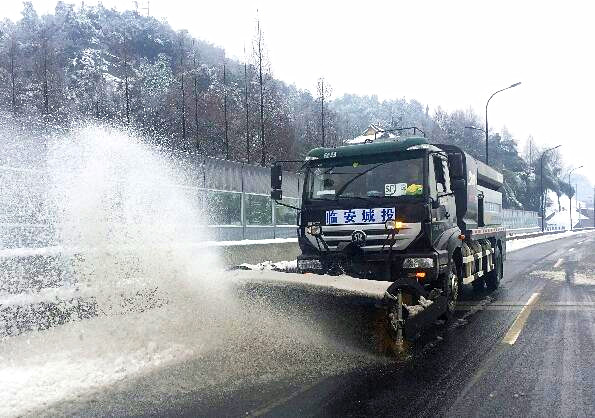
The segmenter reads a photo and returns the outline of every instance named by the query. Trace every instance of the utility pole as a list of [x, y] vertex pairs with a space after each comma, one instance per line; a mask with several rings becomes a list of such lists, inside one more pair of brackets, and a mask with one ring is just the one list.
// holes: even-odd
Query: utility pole
[[[541, 207], [541, 216], [542, 214], [541, 227], [543, 233], [545, 229], [545, 205], [546, 201], [544, 193], [543, 178], [543, 160], [546, 153], [552, 150], [559, 148], [562, 145], [558, 145], [558, 146], [547, 149], [541, 154], [540, 161], [540, 170], [541, 176], [540, 174]], [[498, 92], [494, 93], [495, 94]]]
[[201, 149], [200, 144], [199, 130], [198, 109], [198, 74], [197, 61], [196, 56], [197, 52], [194, 45], [194, 38], [192, 42], [193, 46], [193, 68], [194, 72], [193, 76], [194, 86], [194, 101], [195, 107], [194, 112], [195, 126], [196, 144], [197, 150], [200, 154]]
[[180, 60], [181, 82], [181, 111], [182, 125], [182, 138], [185, 145], [186, 138], [186, 126], [185, 103], [185, 96], [184, 73], [184, 36], [183, 31], [180, 38]]
[[595, 229], [595, 187], [594, 185], [593, 192], [593, 223], [594, 223], [593, 225]]
[[[249, 118], [248, 95], [248, 84], [247, 67], [247, 63], [245, 59], [244, 68], [245, 87], [244, 92], [245, 97], [246, 125], [246, 160], [248, 164], [250, 161], [250, 149], [249, 126]], [[245, 53], [245, 46], [244, 48], [244, 55]]]
[[[570, 223], [570, 228], [571, 232], [573, 230], [572, 213], [572, 197], [569, 198], [569, 203]], [[571, 188], [572, 188], [571, 183], [571, 179], [570, 177], [572, 173], [573, 172], [583, 167], [584, 166], [582, 166], [571, 169], [568, 174], [568, 183], [570, 187]], [[575, 192], [575, 196], [577, 196], [577, 209], [578, 207], [578, 188]], [[580, 208], [579, 210], [579, 221], [580, 219]]]
[[128, 50], [127, 37], [125, 34], [124, 39], [124, 65], [125, 87], [125, 104], [126, 118], [127, 124], [130, 124], [130, 114], [129, 95], [129, 91], [128, 68]]
[[322, 147], [326, 146], [325, 145], [325, 134], [324, 105], [324, 79], [321, 79], [321, 119], [322, 139]]
[[16, 63], [17, 45], [14, 33], [11, 36], [11, 42], [9, 51], [10, 63], [11, 90], [11, 98], [12, 110], [13, 114], [16, 114]]
[[580, 223], [580, 216], [581, 214], [580, 210], [580, 206], [578, 198], [578, 184], [575, 184], [576, 194], [575, 192], [576, 198], [576, 203], [578, 215], [577, 223]]
[[259, 72], [260, 101], [260, 111], [261, 145], [261, 165], [264, 166], [266, 161], [265, 139], [264, 124], [264, 110], [263, 87], [262, 60], [262, 34], [260, 26], [260, 22], [259, 17], [257, 21], [258, 43], [258, 50]]
[[224, 61], [223, 68], [223, 77], [224, 99], [224, 131], [225, 151], [226, 159], [229, 160], [229, 151], [228, 130], [227, 107], [227, 95], [226, 72], [226, 65]]

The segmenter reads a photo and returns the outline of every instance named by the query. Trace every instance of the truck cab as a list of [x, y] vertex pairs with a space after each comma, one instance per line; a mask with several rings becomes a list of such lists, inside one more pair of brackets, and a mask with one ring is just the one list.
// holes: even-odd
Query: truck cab
[[438, 275], [442, 248], [441, 239], [445, 235], [459, 234], [456, 207], [447, 153], [421, 137], [409, 137], [403, 140], [345, 146], [333, 149], [317, 148], [308, 154], [304, 168], [304, 182], [301, 211], [298, 224], [298, 240], [302, 253], [298, 260], [299, 270], [349, 274], [354, 276], [371, 279], [393, 280], [396, 274], [425, 273], [428, 278]]

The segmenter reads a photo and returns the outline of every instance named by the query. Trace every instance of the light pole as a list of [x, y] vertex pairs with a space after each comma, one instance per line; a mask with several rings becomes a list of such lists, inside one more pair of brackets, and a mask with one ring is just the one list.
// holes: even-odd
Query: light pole
[[485, 163], [489, 165], [488, 150], [488, 135], [489, 131], [488, 124], [488, 106], [490, 101], [496, 94], [509, 89], [517, 86], [521, 84], [521, 82], [517, 82], [507, 87], [497, 91], [492, 94], [489, 98], [486, 103], [486, 111], [485, 132], [485, 140], [486, 156]]
[[[569, 204], [570, 224], [570, 228], [571, 232], [573, 230], [572, 215], [572, 197], [569, 197]], [[579, 166], [581, 167], [577, 167], [570, 170], [568, 174], [568, 183], [570, 187], [572, 187], [571, 184], [570, 177], [572, 173], [573, 172], [583, 167], [584, 166]], [[579, 220], [580, 218], [580, 209], [579, 211]], [[577, 208], [578, 206], [578, 199], [577, 201]]]
[[541, 216], [542, 214], [541, 226], [542, 232], [544, 232], [545, 226], [545, 200], [543, 184], [543, 158], [546, 153], [550, 151], [558, 148], [562, 146], [558, 144], [558, 146], [547, 149], [541, 154], [540, 161], [540, 169], [541, 177], [540, 175], [541, 207]]

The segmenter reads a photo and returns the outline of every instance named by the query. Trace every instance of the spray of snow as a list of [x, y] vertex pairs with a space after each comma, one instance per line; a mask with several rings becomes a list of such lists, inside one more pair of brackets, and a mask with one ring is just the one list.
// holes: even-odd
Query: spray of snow
[[[72, 249], [53, 253], [54, 261], [36, 277], [3, 275], [0, 298], [6, 305], [34, 303], [36, 299], [56, 298], [67, 304], [69, 292], [94, 299], [98, 316], [82, 321], [71, 321], [56, 327], [2, 338], [0, 348], [0, 416], [34, 415], [62, 400], [75, 399], [124, 379], [145, 375], [155, 369], [193, 358], [200, 358], [207, 371], [195, 384], [232, 386], [238, 382], [286, 373], [324, 371], [330, 373], [358, 362], [352, 358], [360, 356], [331, 345], [320, 328], [255, 301], [236, 301], [227, 274], [219, 267], [216, 257], [200, 242], [210, 241], [202, 224], [194, 187], [170, 187], [174, 184], [192, 185], [192, 176], [170, 159], [155, 151], [132, 133], [104, 126], [82, 126], [67, 135], [53, 138], [48, 142], [47, 177], [43, 179], [46, 204], [42, 218], [51, 224], [55, 235], [53, 249]], [[29, 266], [9, 266], [13, 275]], [[147, 296], [139, 289], [153, 289]], [[353, 361], [341, 361], [342, 356], [349, 356]]]

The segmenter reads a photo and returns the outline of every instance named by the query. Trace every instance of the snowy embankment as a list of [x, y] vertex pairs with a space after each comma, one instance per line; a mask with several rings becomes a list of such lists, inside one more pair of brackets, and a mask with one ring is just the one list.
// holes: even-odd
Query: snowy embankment
[[534, 245], [556, 240], [566, 238], [577, 235], [584, 234], [592, 233], [594, 231], [567, 231], [567, 232], [552, 234], [543, 235], [529, 238], [520, 238], [513, 240], [507, 242], [507, 252], [511, 252], [515, 251]]

